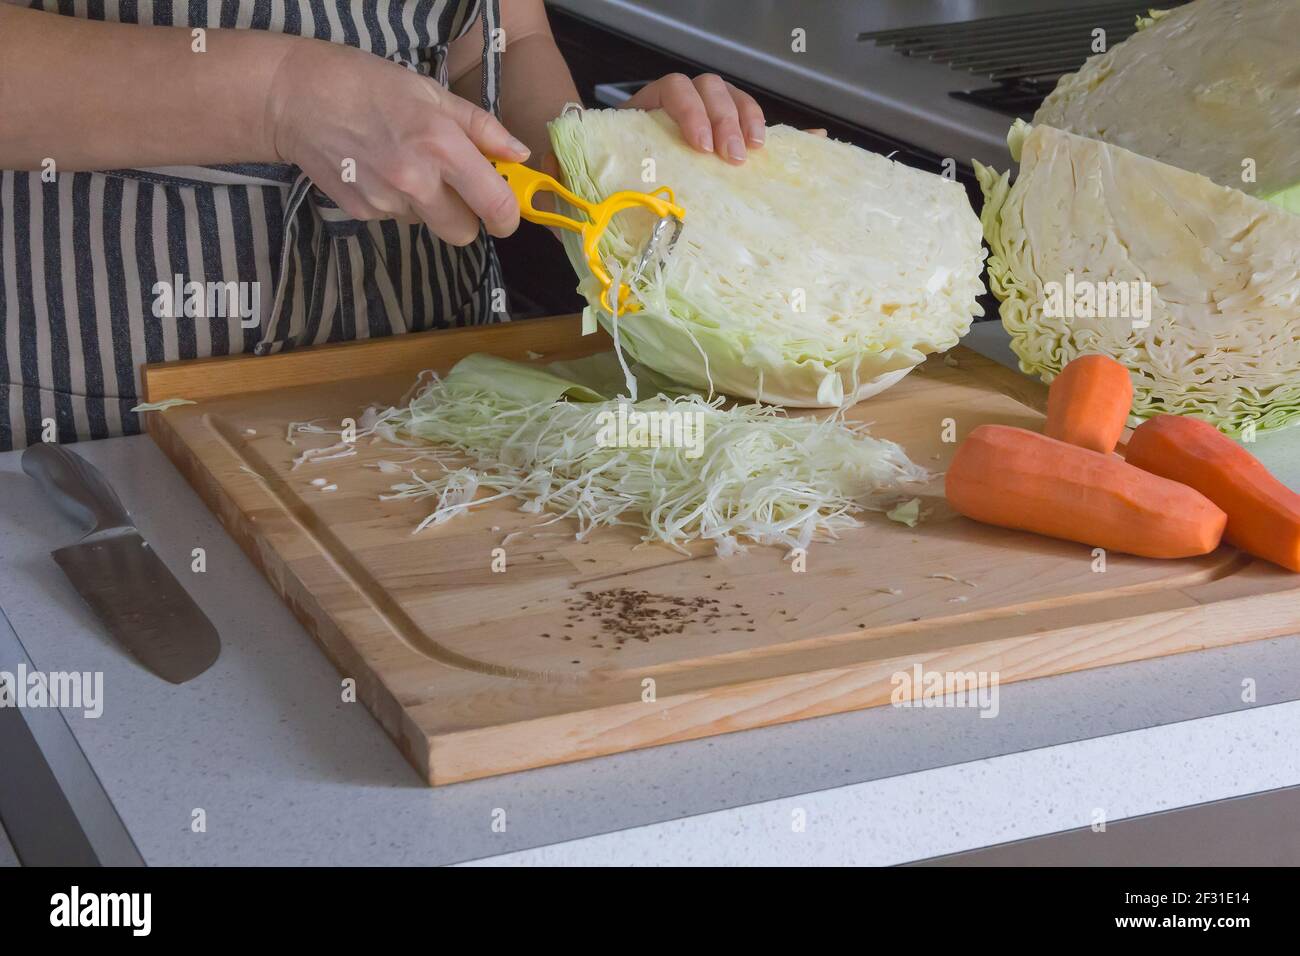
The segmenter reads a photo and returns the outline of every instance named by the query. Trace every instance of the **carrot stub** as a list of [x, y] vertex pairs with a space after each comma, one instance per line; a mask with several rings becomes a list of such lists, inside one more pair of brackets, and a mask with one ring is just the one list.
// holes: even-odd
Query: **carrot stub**
[[985, 523], [1037, 533], [1116, 551], [1154, 558], [1176, 558], [1207, 554], [1218, 546], [1228, 516], [1201, 493], [1185, 485], [1136, 468], [1119, 459], [1022, 429], [998, 425], [978, 426], [960, 446], [947, 473], [944, 491], [949, 502], [960, 514]]
[[1128, 444], [1126, 459], [1131, 465], [1193, 487], [1225, 511], [1228, 517], [1224, 539], [1242, 550], [1300, 573], [1300, 497], [1275, 478], [1254, 456], [1206, 422], [1194, 418], [1166, 415], [1150, 419], [1135, 429]]
[[1113, 452], [1124, 430], [1133, 400], [1133, 388], [1128, 367], [1106, 356], [1091, 354], [1078, 357], [1069, 362], [1050, 385], [1045, 432], [1047, 436], [1105, 454]]

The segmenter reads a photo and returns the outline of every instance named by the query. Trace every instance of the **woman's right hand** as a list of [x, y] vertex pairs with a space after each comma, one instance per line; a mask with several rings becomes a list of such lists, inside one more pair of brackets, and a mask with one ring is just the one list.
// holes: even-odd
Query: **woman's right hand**
[[291, 44], [274, 75], [267, 110], [276, 152], [283, 161], [297, 164], [346, 214], [355, 219], [396, 219], [406, 222], [424, 221], [439, 238], [461, 247], [475, 241], [481, 219], [492, 236], [507, 236], [519, 225], [518, 201], [486, 157], [523, 162], [530, 152], [495, 117], [424, 76], [367, 52], [323, 41], [307, 40]]

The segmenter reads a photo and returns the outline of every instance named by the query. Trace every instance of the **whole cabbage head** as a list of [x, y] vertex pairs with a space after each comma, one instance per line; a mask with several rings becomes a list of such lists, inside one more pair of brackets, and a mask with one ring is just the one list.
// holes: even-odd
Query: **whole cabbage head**
[[988, 265], [991, 289], [1002, 301], [999, 311], [1023, 370], [1050, 382], [1069, 360], [1083, 353], [1105, 353], [1130, 367], [1135, 389], [1131, 423], [1161, 413], [1199, 416], [1230, 434], [1281, 428], [1300, 417], [1300, 216], [1192, 173], [1108, 144], [1045, 126], [1015, 125], [1008, 140], [1021, 166], [1017, 180], [975, 163], [985, 200], [982, 218], [991, 253]]
[[[669, 185], [686, 214], [681, 235], [661, 270], [653, 270], [633, 289], [643, 309], [618, 316], [618, 342], [636, 361], [658, 373], [695, 388], [797, 407], [835, 407], [886, 388], [931, 353], [949, 350], [968, 329], [977, 306], [983, 255], [979, 223], [961, 185], [846, 144], [778, 125], [767, 130], [766, 143], [738, 167], [687, 146], [673, 121], [657, 110], [568, 111], [549, 126], [552, 142], [569, 188], [586, 200], [598, 201], [619, 190], [651, 191]], [[601, 254], [619, 270], [635, 262], [655, 221], [647, 211], [633, 210], [616, 216], [602, 241]], [[599, 287], [582, 256], [576, 234], [565, 232], [565, 244], [590, 308], [610, 332], [613, 319], [599, 307]]]

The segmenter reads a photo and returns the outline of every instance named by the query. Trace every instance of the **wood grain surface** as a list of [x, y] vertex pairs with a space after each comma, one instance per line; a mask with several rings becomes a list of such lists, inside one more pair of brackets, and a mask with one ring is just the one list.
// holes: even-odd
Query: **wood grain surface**
[[[1268, 637], [1296, 630], [1300, 617], [1299, 578], [1225, 548], [1201, 559], [1168, 562], [1107, 554], [1103, 571], [1087, 547], [979, 525], [948, 510], [937, 479], [923, 496], [924, 519], [914, 529], [870, 513], [864, 527], [809, 550], [806, 572], [795, 572], [780, 549], [759, 547], [724, 560], [702, 545], [689, 556], [639, 542], [636, 532], [611, 528], [580, 544], [564, 524], [532, 532], [539, 518], [502, 501], [413, 535], [429, 507], [422, 502], [378, 500], [398, 477], [366, 465], [403, 458], [402, 450], [362, 441], [351, 458], [292, 466], [309, 441], [286, 442], [289, 421], [357, 417], [369, 403], [400, 401], [422, 368], [444, 370], [465, 354], [484, 350], [515, 359], [542, 352], [542, 363], [610, 347], [604, 335], [583, 338], [573, 316], [494, 327], [410, 335], [263, 357], [235, 357], [151, 366], [144, 371], [148, 400], [184, 397], [199, 403], [147, 415], [149, 432], [253, 559], [426, 780], [434, 785], [891, 702], [899, 675], [918, 665], [930, 673], [986, 673], [1001, 683]], [[1040, 427], [1046, 390], [1035, 382], [961, 347], [931, 360], [851, 413], [876, 435], [901, 443], [915, 462], [941, 474], [960, 440], [980, 423]], [[506, 549], [506, 572], [492, 571], [493, 550], [518, 530]], [[646, 621], [672, 621], [659, 633]], [[619, 615], [623, 601], [641, 610]], [[338, 488], [324, 493], [317, 477]]]

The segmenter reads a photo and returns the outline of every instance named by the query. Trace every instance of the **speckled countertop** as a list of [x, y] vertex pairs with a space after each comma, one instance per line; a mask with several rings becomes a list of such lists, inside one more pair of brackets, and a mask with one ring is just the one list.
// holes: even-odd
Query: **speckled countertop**
[[[338, 674], [148, 437], [82, 444], [76, 449], [105, 472], [155, 548], [172, 568], [188, 568], [191, 548], [207, 549], [207, 573], [182, 579], [223, 636], [223, 656], [209, 672], [178, 688], [145, 673], [108, 641], [47, 553], [75, 536], [20, 470], [17, 453], [0, 455], [0, 599], [27, 656], [41, 670], [103, 670], [105, 711], [97, 720], [66, 712], [67, 725], [146, 864], [317, 864], [448, 863], [500, 856], [500, 862], [901, 862], [1089, 824], [1099, 810], [1109, 819], [1300, 783], [1300, 703], [1300, 637], [1289, 637], [1003, 686], [998, 718], [986, 720], [969, 708], [871, 709], [429, 790], [362, 706], [340, 702]], [[1300, 432], [1261, 439], [1255, 451], [1293, 484], [1300, 476]], [[995, 324], [987, 323], [967, 343], [995, 356], [1006, 352]], [[1256, 700], [1241, 701], [1246, 678], [1256, 682]], [[190, 828], [196, 810], [203, 810], [206, 832]]]

